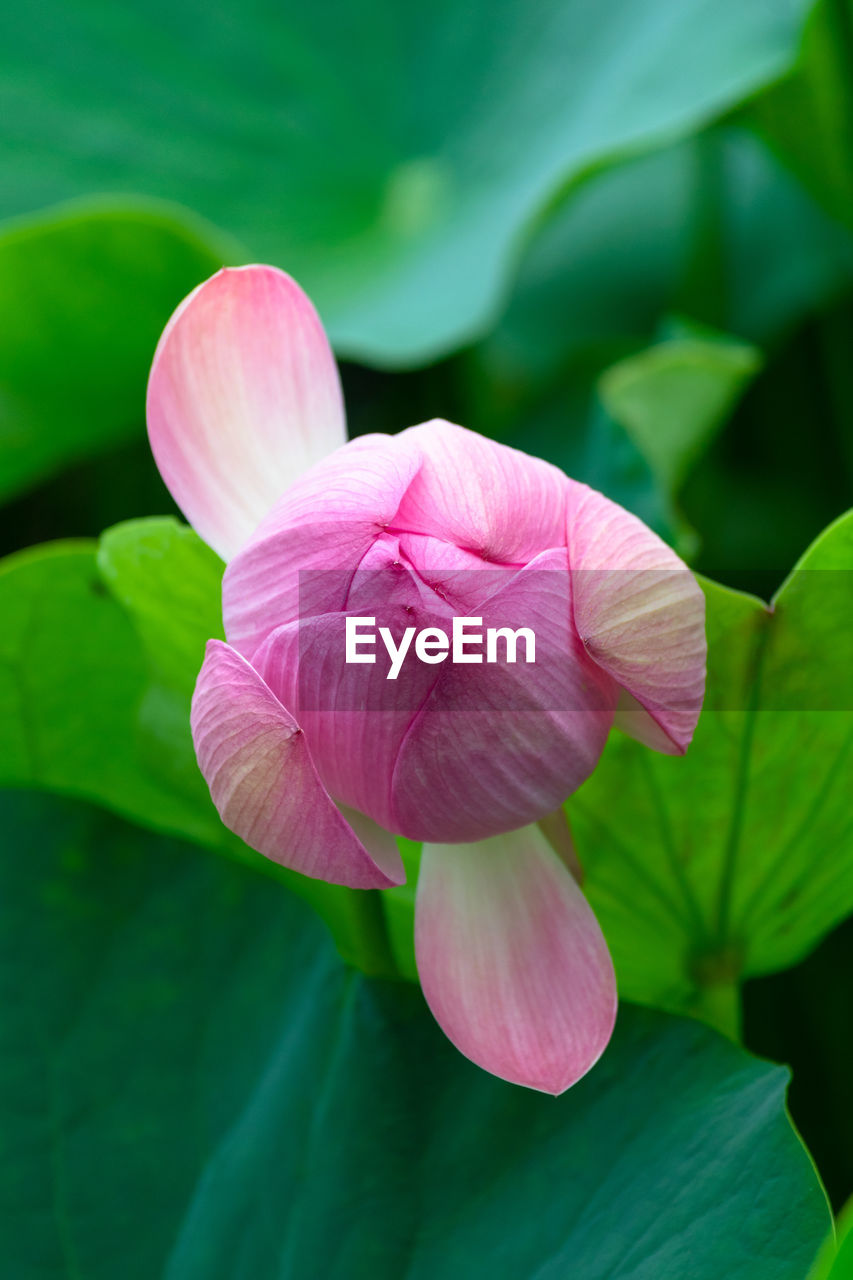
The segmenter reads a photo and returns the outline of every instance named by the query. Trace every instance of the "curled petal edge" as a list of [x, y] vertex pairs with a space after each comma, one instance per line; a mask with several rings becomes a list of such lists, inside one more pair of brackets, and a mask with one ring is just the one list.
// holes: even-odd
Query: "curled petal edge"
[[405, 872], [393, 837], [361, 814], [357, 815], [358, 835], [326, 791], [313, 764], [306, 737], [299, 725], [246, 660], [226, 643], [210, 640], [192, 701], [191, 726], [199, 765], [224, 824], [251, 847], [277, 863], [311, 877], [360, 889], [389, 887], [405, 882]]

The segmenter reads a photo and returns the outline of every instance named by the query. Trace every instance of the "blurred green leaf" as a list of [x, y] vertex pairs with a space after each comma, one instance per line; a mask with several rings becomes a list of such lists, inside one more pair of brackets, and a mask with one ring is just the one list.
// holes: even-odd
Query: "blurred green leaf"
[[752, 101], [744, 114], [831, 213], [848, 224], [853, 224], [853, 169], [850, 158], [853, 153], [853, 88], [851, 84], [851, 61], [853, 57], [853, 6], [849, 0], [819, 0], [807, 22], [802, 50], [793, 72]]
[[443, 1280], [575, 1274], [589, 1280], [684, 1280], [686, 1265], [692, 1280], [800, 1280], [828, 1227], [828, 1212], [817, 1178], [783, 1111], [786, 1071], [759, 1062], [697, 1024], [625, 1006], [607, 1055], [588, 1077], [558, 1101], [506, 1085], [470, 1065], [444, 1040], [414, 987], [373, 982], [344, 971], [302, 903], [242, 868], [135, 830], [80, 805], [28, 795], [2, 798], [2, 825], [11, 855], [2, 861], [2, 977], [11, 992], [26, 984], [27, 1000], [9, 1000], [4, 1017], [0, 1095], [7, 1157], [0, 1165], [2, 1255], [9, 1274], [143, 1280], [162, 1274], [173, 1280], [300, 1277]]
[[475, 366], [491, 391], [488, 410], [499, 421], [516, 419], [531, 395], [578, 372], [590, 387], [602, 368], [652, 342], [665, 315], [678, 313], [752, 344], [767, 345], [853, 284], [853, 236], [828, 216], [759, 138], [742, 128], [721, 125], [694, 138], [603, 170], [569, 193], [543, 221], [522, 258], [508, 309], [492, 335], [475, 350]]
[[746, 386], [761, 366], [760, 353], [752, 346], [729, 340], [704, 340], [685, 336], [660, 343], [609, 368], [599, 380], [599, 393], [605, 410], [623, 427], [648, 462], [665, 492], [674, 495], [717, 431], [721, 428]]
[[156, 203], [119, 206], [105, 203], [73, 206], [0, 230], [0, 418], [0, 501], [87, 454], [115, 445], [143, 430], [146, 377], [159, 335], [174, 307], [191, 289], [220, 266], [228, 251], [203, 224]]
[[[802, 325], [853, 285], [853, 235], [827, 214], [757, 136], [726, 124], [658, 152], [605, 169], [571, 192], [541, 224], [524, 256], [507, 312], [492, 334], [461, 361], [467, 399], [458, 418], [548, 459], [632, 510], [688, 558], [698, 554], [703, 571], [770, 594], [802, 547], [849, 503], [844, 453], [853, 396], [849, 375], [850, 324], [832, 320], [832, 382], [827, 343]], [[756, 347], [768, 356], [766, 367], [735, 408], [736, 424], [719, 432], [678, 498], [683, 516], [635, 443], [604, 409], [597, 395], [598, 382], [609, 367], [659, 344], [671, 315]], [[811, 447], [803, 450], [803, 422], [808, 421]], [[791, 333], [799, 326], [802, 335], [792, 352]]]
[[93, 190], [136, 192], [175, 200], [206, 215], [246, 242], [251, 256], [277, 262], [296, 275], [317, 301], [340, 350], [371, 362], [412, 364], [459, 346], [481, 331], [499, 304], [525, 225], [562, 184], [606, 160], [682, 135], [777, 78], [793, 61], [810, 0], [768, 6], [765, 0], [600, 0], [594, 10], [583, 0], [477, 0], [462, 7], [452, 0], [420, 7], [379, 0], [355, 10], [343, 0], [321, 6], [254, 0], [237, 14], [194, 0], [126, 4], [117, 9], [39, 0], [23, 8], [5, 6], [0, 31], [0, 103], [5, 139], [0, 168], [0, 213], [16, 214]]

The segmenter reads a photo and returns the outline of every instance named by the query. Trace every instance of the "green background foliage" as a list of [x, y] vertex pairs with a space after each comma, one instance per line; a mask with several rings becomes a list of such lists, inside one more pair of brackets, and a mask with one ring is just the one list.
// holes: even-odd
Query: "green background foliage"
[[[853, 8], [848, 0], [530, 0], [310, 6], [189, 0], [114, 8], [39, 0], [0, 15], [0, 661], [0, 922], [4, 1041], [0, 1076], [0, 1255], [14, 1277], [427, 1277], [844, 1280], [851, 1236], [830, 1237], [820, 1177], [838, 1209], [853, 1191], [853, 1108], [850, 1103], [853, 859], [850, 797], [853, 684], [848, 651], [853, 599], [853, 163]], [[557, 1103], [487, 1079], [440, 1038], [413, 982], [412, 915], [419, 849], [404, 847], [409, 884], [384, 894], [351, 892], [281, 871], [224, 831], [198, 773], [188, 729], [189, 698], [207, 638], [221, 634], [220, 562], [177, 517], [144, 442], [145, 378], [159, 333], [178, 301], [222, 263], [277, 262], [315, 297], [341, 359], [351, 435], [445, 416], [547, 458], [641, 515], [702, 574], [708, 602], [709, 689], [696, 738], [686, 758], [661, 757], [614, 733], [596, 773], [566, 805], [592, 900], [614, 956], [624, 1002], [614, 1042], [591, 1075]], [[817, 1171], [785, 1114], [786, 1074], [752, 1053], [794, 1065], [790, 1104]]]

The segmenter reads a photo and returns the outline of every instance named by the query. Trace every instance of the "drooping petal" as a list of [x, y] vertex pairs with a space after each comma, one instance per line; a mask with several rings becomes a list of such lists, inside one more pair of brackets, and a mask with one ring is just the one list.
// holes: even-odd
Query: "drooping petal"
[[485, 560], [518, 566], [548, 548], [565, 546], [565, 513], [569, 482], [562, 471], [548, 463], [444, 420], [435, 420], [403, 431], [400, 442], [417, 448], [424, 462], [406, 493], [396, 519], [400, 529], [438, 537], [481, 555]]
[[257, 529], [247, 545], [229, 565], [223, 583], [223, 608], [227, 640], [249, 658], [274, 628], [304, 618], [345, 608], [352, 577], [373, 545], [393, 519], [405, 491], [421, 464], [415, 449], [397, 447], [396, 438], [377, 434], [355, 439], [321, 462], [289, 489]]
[[636, 517], [587, 486], [573, 482], [569, 504], [568, 537], [575, 627], [588, 653], [629, 696], [622, 699], [615, 721], [619, 727], [654, 748], [676, 754], [685, 751], [692, 737], [704, 697], [706, 654], [704, 595], [694, 576], [671, 549]]
[[423, 992], [437, 1021], [457, 1048], [480, 1066], [505, 1080], [557, 1095], [579, 1080], [601, 1056], [612, 1033], [617, 1007], [615, 976], [605, 940], [583, 893], [537, 826], [469, 845], [426, 845], [423, 850], [416, 902], [416, 956]]
[[174, 499], [198, 533], [227, 560], [238, 549], [284, 490], [310, 466], [346, 440], [344, 410], [336, 364], [320, 321], [308, 297], [286, 273], [268, 266], [250, 266], [220, 271], [190, 294], [172, 316], [157, 347], [148, 384], [147, 414], [150, 442], [157, 465]]
[[234, 649], [216, 640], [209, 642], [193, 698], [191, 724], [199, 765], [224, 824], [254, 849], [281, 864], [306, 875], [355, 888], [383, 888], [403, 882], [405, 876], [394, 840], [373, 830], [370, 852], [334, 804], [317, 775], [304, 732], [250, 665]]

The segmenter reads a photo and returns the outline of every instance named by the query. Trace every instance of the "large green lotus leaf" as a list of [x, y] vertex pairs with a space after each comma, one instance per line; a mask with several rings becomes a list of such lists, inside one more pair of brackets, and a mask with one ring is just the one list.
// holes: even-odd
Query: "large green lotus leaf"
[[[663, 316], [676, 311], [749, 342], [765, 346], [853, 283], [853, 237], [827, 214], [759, 138], [744, 129], [720, 126], [689, 140], [605, 170], [569, 194], [544, 221], [524, 253], [508, 309], [492, 335], [476, 351], [476, 363], [493, 387], [489, 413], [517, 421], [531, 392], [536, 393], [543, 382], [567, 376], [586, 352], [605, 352], [598, 368], [629, 350], [646, 346], [655, 336]], [[625, 209], [631, 209], [630, 234], [625, 234]]]
[[342, 967], [309, 912], [282, 887], [201, 851], [150, 835], [81, 805], [37, 795], [5, 795], [2, 800], [2, 978], [10, 996], [3, 1015], [0, 1102], [5, 1159], [0, 1164], [2, 1255], [9, 1275], [134, 1280], [304, 1279], [345, 1280], [463, 1280], [575, 1276], [584, 1280], [801, 1280], [829, 1226], [829, 1214], [813, 1168], [784, 1114], [785, 1070], [758, 1061], [699, 1024], [625, 1006], [609, 1050], [591, 1075], [558, 1101], [499, 1082], [463, 1060], [442, 1036], [413, 986], [368, 980]]
[[0, 235], [0, 313], [3, 335], [0, 345], [0, 500], [58, 470], [62, 465], [136, 435], [142, 428], [146, 378], [158, 337], [171, 312], [186, 293], [220, 266], [229, 252], [207, 228], [156, 204], [118, 208], [103, 202], [95, 206], [73, 207], [11, 227]]
[[[0, 560], [0, 786], [30, 786], [84, 797], [149, 828], [194, 840], [284, 882], [309, 901], [327, 923], [343, 956], [371, 973], [393, 971], [378, 894], [348, 890], [291, 873], [249, 849], [222, 826], [197, 767], [189, 731], [189, 698], [211, 624], [218, 631], [217, 560], [192, 532], [171, 519], [140, 522], [135, 543], [130, 535], [135, 526], [121, 526], [109, 537], [111, 581], [134, 607], [123, 608], [110, 596], [98, 568], [95, 543], [56, 543]], [[159, 622], [159, 649], [152, 629]]]
[[689, 1007], [726, 1021], [725, 1003], [739, 977], [773, 971], [796, 961], [853, 908], [853, 814], [848, 797], [853, 739], [853, 674], [843, 640], [853, 616], [853, 515], [846, 515], [822, 535], [801, 560], [769, 608], [756, 599], [707, 582], [709, 671], [705, 708], [686, 757], [665, 757], [614, 733], [593, 776], [567, 804], [587, 880], [586, 887], [613, 951], [624, 996], [670, 1007]]
[[375, 362], [417, 362], [465, 342], [481, 330], [501, 298], [523, 228], [562, 184], [599, 163], [687, 132], [776, 79], [794, 60], [809, 0], [596, 0], [441, 0], [427, 6], [375, 0], [356, 9], [344, 0], [319, 5], [254, 0], [240, 7], [190, 0], [136, 0], [112, 10], [94, 3], [36, 0], [25, 7], [5, 6], [0, 31], [0, 113], [4, 121], [0, 213], [19, 214], [67, 197], [105, 190], [168, 198], [195, 209], [244, 241], [251, 256], [286, 266], [314, 295], [341, 351]]

